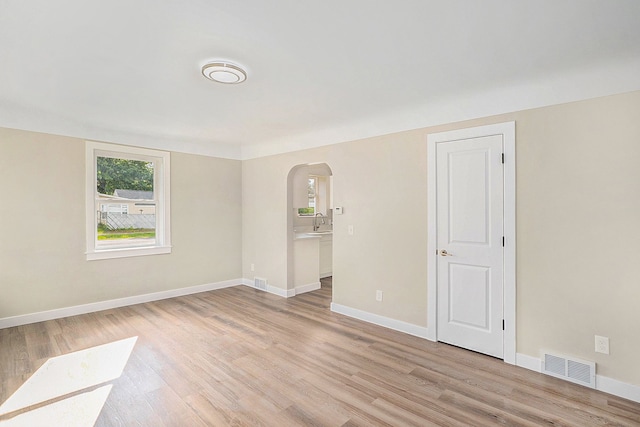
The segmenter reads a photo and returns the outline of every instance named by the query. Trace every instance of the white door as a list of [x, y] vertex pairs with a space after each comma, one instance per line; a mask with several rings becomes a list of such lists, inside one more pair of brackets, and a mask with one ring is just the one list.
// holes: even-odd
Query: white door
[[503, 165], [503, 144], [502, 135], [493, 135], [440, 143], [436, 146], [437, 253], [437, 339], [441, 341], [503, 359], [503, 227], [504, 182]]

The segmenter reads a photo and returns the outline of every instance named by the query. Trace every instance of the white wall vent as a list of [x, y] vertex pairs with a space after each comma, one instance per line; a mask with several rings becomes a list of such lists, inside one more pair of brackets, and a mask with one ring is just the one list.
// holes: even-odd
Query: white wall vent
[[266, 291], [267, 289], [267, 279], [265, 278], [254, 277], [254, 286], [257, 290], [258, 289]]
[[570, 359], [567, 357], [546, 353], [544, 353], [542, 363], [542, 372], [549, 375], [592, 388], [596, 388], [596, 383], [595, 362], [584, 361], [576, 359]]

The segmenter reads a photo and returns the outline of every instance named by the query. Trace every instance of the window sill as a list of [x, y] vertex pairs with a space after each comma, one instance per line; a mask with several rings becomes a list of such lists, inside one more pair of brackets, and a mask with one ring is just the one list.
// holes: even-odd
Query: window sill
[[155, 246], [153, 247], [146, 247], [124, 248], [101, 250], [96, 250], [92, 252], [87, 252], [86, 257], [87, 261], [121, 258], [152, 255], [167, 254], [171, 254], [172, 246]]

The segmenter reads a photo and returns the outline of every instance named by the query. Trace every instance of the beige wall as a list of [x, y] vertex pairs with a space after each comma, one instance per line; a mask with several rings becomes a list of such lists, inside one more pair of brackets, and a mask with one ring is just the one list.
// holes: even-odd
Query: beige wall
[[171, 157], [172, 237], [173, 254], [97, 261], [85, 261], [85, 148], [83, 140], [0, 128], [0, 318], [143, 294], [241, 278], [241, 163], [237, 161], [175, 153]]
[[[288, 217], [288, 175], [292, 168], [298, 165], [313, 162], [326, 162], [327, 147], [320, 148], [278, 156], [272, 156], [243, 162], [242, 172], [243, 188], [242, 192], [243, 210], [242, 232], [243, 240], [243, 278], [263, 277], [268, 280], [269, 285], [286, 289], [293, 289], [293, 266], [288, 264], [288, 239], [291, 235], [293, 225], [288, 229]], [[250, 271], [250, 264], [255, 264], [255, 272]]]
[[[517, 174], [517, 280], [518, 352], [538, 356], [542, 348], [598, 362], [598, 374], [640, 385], [640, 370], [637, 365], [640, 346], [638, 331], [640, 324], [640, 178], [640, 91], [627, 94], [534, 110], [516, 114]], [[594, 334], [610, 337], [611, 355], [594, 353]]]
[[[422, 326], [427, 326], [427, 273], [426, 268], [427, 210], [426, 135], [432, 132], [516, 120], [517, 190], [517, 352], [539, 358], [543, 349], [598, 362], [598, 374], [640, 386], [640, 372], [636, 364], [640, 346], [636, 330], [640, 323], [640, 262], [640, 119], [640, 91], [621, 95], [508, 114], [479, 120], [405, 132], [243, 162], [243, 255], [244, 277], [265, 276], [273, 286], [287, 287], [286, 177], [291, 168], [300, 163], [327, 162], [334, 175], [334, 206], [344, 206], [344, 215], [334, 217], [334, 303]], [[610, 337], [611, 355], [594, 353], [594, 334]], [[384, 290], [384, 302], [375, 302], [376, 289]], [[354, 236], [347, 235], [347, 225], [354, 225]], [[256, 272], [247, 270], [251, 262], [256, 265]]]
[[[384, 136], [241, 162], [172, 153], [172, 222], [173, 254], [167, 255], [87, 262], [84, 255], [84, 145], [81, 140], [0, 128], [0, 318], [68, 306], [237, 278], [267, 277], [270, 285], [286, 289], [292, 287], [288, 254], [287, 181], [289, 171], [298, 164], [327, 162], [334, 175], [334, 205], [344, 207], [344, 215], [334, 217], [334, 303], [422, 326], [427, 326], [426, 254], [427, 166], [426, 138], [428, 133], [512, 120], [516, 120], [517, 180], [517, 352], [538, 358], [544, 349], [597, 362], [599, 374], [640, 386], [640, 372], [637, 368], [640, 288], [640, 215], [640, 120], [640, 91], [626, 94]], [[600, 355], [593, 352], [595, 334], [611, 337], [611, 355]], [[384, 302], [375, 302], [376, 289], [384, 290]], [[354, 225], [354, 236], [347, 235], [347, 225]]]

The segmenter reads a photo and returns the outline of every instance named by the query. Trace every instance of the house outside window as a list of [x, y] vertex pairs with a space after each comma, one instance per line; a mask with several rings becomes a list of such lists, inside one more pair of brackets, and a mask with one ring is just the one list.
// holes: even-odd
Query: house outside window
[[101, 204], [100, 212], [127, 214], [128, 212], [128, 205], [124, 204]]
[[168, 152], [93, 142], [86, 142], [86, 181], [87, 260], [91, 260], [171, 253], [170, 226], [170, 156]]

